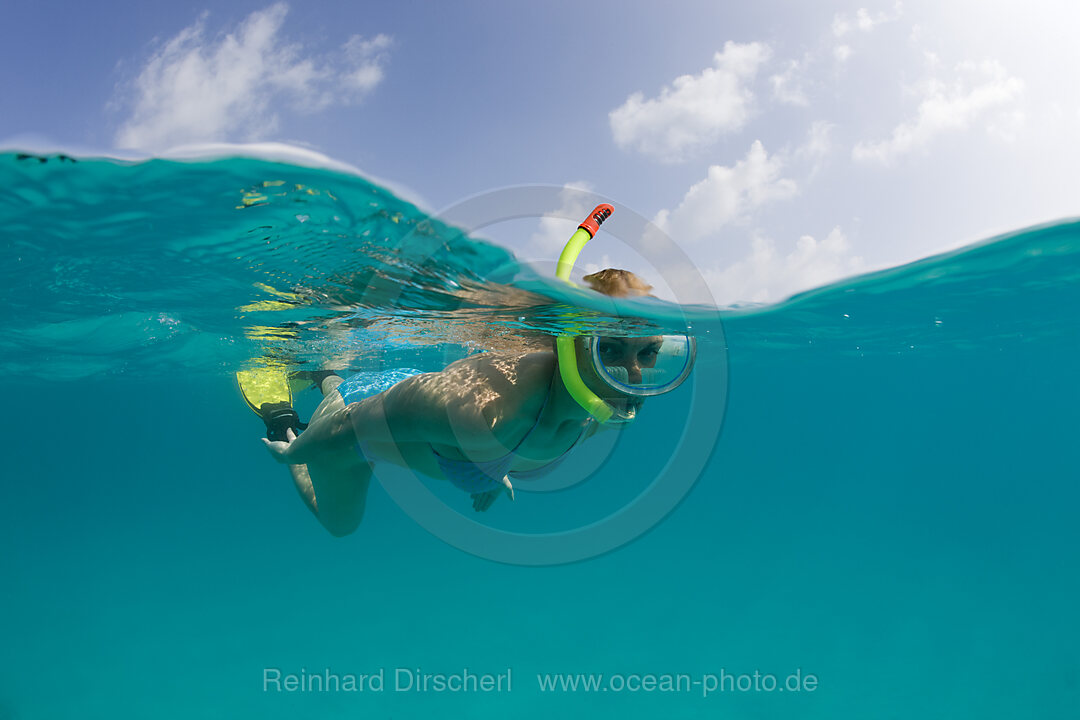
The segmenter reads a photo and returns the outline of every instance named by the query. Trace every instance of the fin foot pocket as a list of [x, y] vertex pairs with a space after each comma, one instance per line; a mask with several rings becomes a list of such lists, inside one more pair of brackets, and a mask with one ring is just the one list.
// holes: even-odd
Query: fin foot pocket
[[267, 438], [272, 441], [287, 441], [287, 430], [291, 429], [297, 434], [307, 427], [307, 423], [301, 423], [298, 415], [288, 402], [279, 402], [275, 403], [263, 403], [257, 411], [267, 427]]

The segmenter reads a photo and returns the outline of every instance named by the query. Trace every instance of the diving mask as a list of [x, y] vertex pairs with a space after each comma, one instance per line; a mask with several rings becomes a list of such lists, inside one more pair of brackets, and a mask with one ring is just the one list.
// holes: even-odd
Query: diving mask
[[696, 355], [696, 343], [694, 339], [685, 335], [664, 335], [647, 337], [584, 337], [584, 344], [597, 377], [617, 393], [633, 397], [652, 397], [670, 392], [683, 383], [692, 371]]

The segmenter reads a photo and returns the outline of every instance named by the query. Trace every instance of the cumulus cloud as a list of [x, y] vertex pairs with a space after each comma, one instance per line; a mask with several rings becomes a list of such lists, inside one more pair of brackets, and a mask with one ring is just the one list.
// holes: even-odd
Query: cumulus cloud
[[[592, 185], [584, 180], [566, 184], [559, 194], [560, 206], [552, 211], [551, 215], [540, 218], [538, 227], [529, 240], [529, 247], [543, 257], [557, 256], [560, 252], [581, 221], [596, 206], [585, 193], [591, 193], [594, 189]], [[568, 217], [577, 219], [564, 219]]]
[[793, 247], [781, 248], [772, 240], [759, 234], [753, 237], [750, 250], [745, 257], [725, 267], [706, 272], [705, 276], [717, 303], [724, 305], [750, 302], [754, 303], [775, 302], [802, 291], [829, 283], [862, 271], [864, 266], [863, 258], [853, 254], [848, 240], [840, 227], [835, 227], [821, 242], [809, 235], [803, 235], [795, 242]]
[[355, 98], [362, 98], [371, 91], [384, 79], [384, 66], [388, 51], [393, 42], [391, 38], [384, 34], [380, 34], [370, 40], [355, 34], [343, 45], [347, 69], [341, 74], [340, 83], [342, 87], [351, 90]]
[[809, 102], [804, 86], [804, 77], [811, 60], [809, 55], [802, 60], [791, 60], [786, 63], [783, 70], [770, 76], [769, 81], [772, 88], [774, 99], [782, 103], [799, 106], [807, 106]]
[[716, 53], [713, 66], [696, 75], [684, 75], [675, 79], [670, 87], [664, 87], [658, 97], [646, 99], [642, 92], [633, 93], [623, 104], [608, 115], [615, 142], [622, 149], [636, 151], [664, 162], [679, 162], [712, 145], [725, 133], [736, 131], [744, 127], [753, 110], [754, 96], [749, 85], [770, 55], [770, 47], [761, 43], [738, 44], [730, 41], [725, 43], [723, 51]]
[[868, 33], [879, 25], [897, 20], [902, 15], [902, 3], [897, 2], [892, 13], [884, 12], [873, 14], [865, 8], [858, 9], [853, 17], [841, 12], [834, 16], [832, 27], [833, 35], [839, 39], [852, 33], [859, 32]]
[[781, 177], [783, 163], [778, 157], [769, 157], [760, 141], [755, 141], [744, 159], [739, 161], [732, 167], [713, 165], [708, 170], [706, 178], [691, 187], [675, 210], [662, 210], [654, 220], [655, 224], [678, 242], [694, 242], [715, 235], [723, 226], [743, 218], [753, 209], [769, 201], [785, 199], [796, 195], [797, 187], [793, 180]]
[[832, 135], [835, 125], [826, 121], [814, 121], [808, 131], [804, 142], [790, 155], [794, 160], [802, 164], [807, 170], [807, 179], [811, 179], [823, 168], [828, 157], [832, 154], [834, 146]]
[[992, 60], [978, 64], [967, 62], [957, 65], [957, 76], [950, 84], [935, 78], [924, 83], [919, 92], [920, 102], [915, 117], [898, 125], [888, 139], [875, 142], [860, 142], [853, 149], [853, 157], [856, 161], [888, 165], [901, 156], [925, 147], [937, 136], [947, 132], [968, 130], [979, 120], [985, 120], [985, 128], [992, 134], [1003, 137], [1014, 134], [1017, 123], [1023, 121], [1023, 114], [1013, 107], [1020, 97], [1024, 86], [1021, 80], [1008, 74], [1000, 64]]
[[813, 161], [820, 161], [831, 152], [833, 145], [831, 136], [835, 125], [826, 121], [815, 121], [808, 130], [805, 142], [796, 150], [796, 156]]
[[897, 1], [891, 13], [883, 11], [875, 14], [864, 8], [859, 8], [853, 16], [843, 13], [839, 13], [834, 16], [831, 27], [833, 36], [837, 42], [833, 49], [833, 56], [840, 63], [846, 62], [853, 54], [851, 42], [857, 34], [868, 34], [880, 25], [892, 22], [900, 18], [902, 14], [902, 3]]
[[282, 30], [289, 7], [280, 3], [250, 14], [233, 31], [212, 37], [207, 32], [207, 14], [203, 14], [196, 22], [156, 49], [133, 81], [119, 88], [117, 104], [129, 113], [114, 138], [117, 147], [157, 150], [185, 143], [262, 139], [276, 131], [281, 108], [301, 113], [317, 112], [335, 104], [358, 103], [382, 81], [391, 38], [382, 34], [370, 39], [353, 35], [338, 52], [329, 55], [307, 54], [304, 48], [283, 38]]

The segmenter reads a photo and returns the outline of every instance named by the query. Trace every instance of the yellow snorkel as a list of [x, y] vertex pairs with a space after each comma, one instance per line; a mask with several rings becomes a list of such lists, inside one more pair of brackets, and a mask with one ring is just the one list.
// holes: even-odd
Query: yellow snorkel
[[[558, 362], [563, 383], [571, 397], [599, 422], [603, 423], [609, 421], [614, 413], [610, 405], [590, 390], [581, 378], [574, 346], [574, 335], [561, 335], [556, 338], [556, 349]], [[599, 225], [613, 213], [614, 209], [611, 205], [601, 204], [596, 207], [589, 216], [579, 227], [568, 241], [559, 258], [555, 276], [570, 283], [570, 275], [578, 257], [585, 245], [599, 231]]]

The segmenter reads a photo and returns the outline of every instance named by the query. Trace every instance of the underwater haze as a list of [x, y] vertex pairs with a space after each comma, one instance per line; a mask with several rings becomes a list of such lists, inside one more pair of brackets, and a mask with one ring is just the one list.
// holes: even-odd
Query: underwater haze
[[[356, 175], [253, 158], [127, 161], [0, 153], [0, 299], [6, 333], [0, 339], [0, 386], [9, 403], [0, 421], [7, 449], [0, 514], [0, 718], [550, 718], [1074, 718], [1080, 703], [1080, 556], [1077, 359], [1080, 348], [1080, 223], [1071, 220], [1024, 230], [897, 268], [849, 279], [769, 306], [716, 309], [650, 300], [607, 301], [546, 277], [494, 243], [477, 238]], [[351, 537], [333, 538], [304, 509], [287, 474], [263, 449], [263, 423], [243, 404], [233, 373], [268, 363], [302, 369], [438, 368], [470, 353], [526, 346], [584, 323], [614, 332], [692, 330], [699, 343], [695, 386], [648, 402], [635, 423], [574, 463], [583, 480], [559, 492], [528, 492], [474, 517], [467, 496], [431, 480], [432, 499], [496, 532], [556, 535], [604, 522], [643, 495], [694, 435], [686, 420], [706, 411], [723, 430], [699, 451], [708, 461], [687, 494], [663, 519], [605, 552], [570, 563], [494, 561], [449, 544], [373, 482], [363, 523]], [[319, 403], [314, 389], [295, 397], [303, 418]]]

